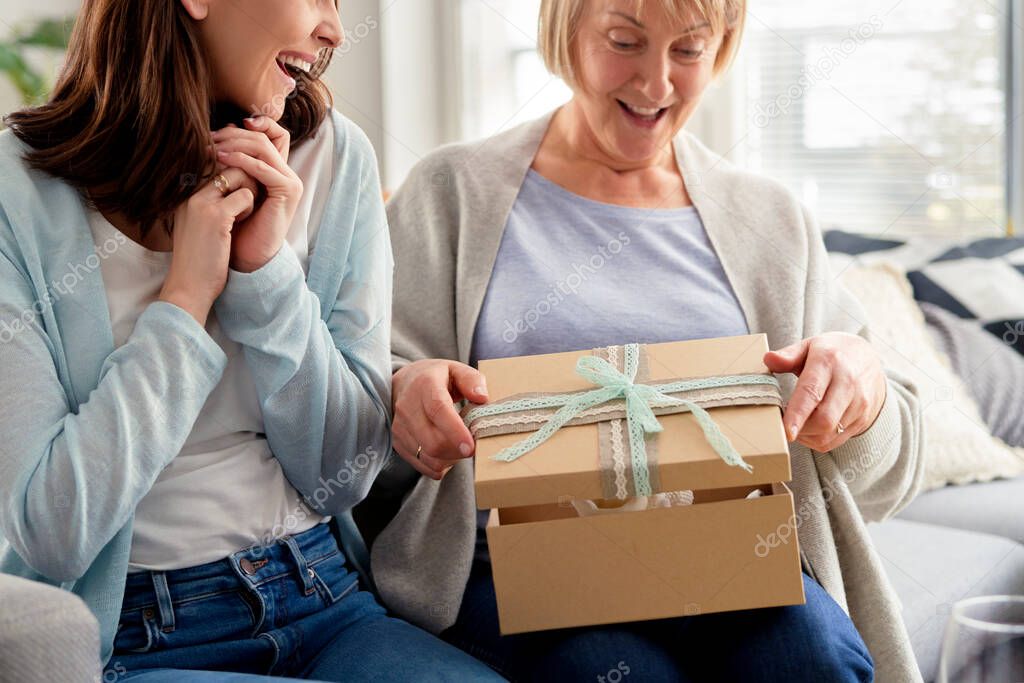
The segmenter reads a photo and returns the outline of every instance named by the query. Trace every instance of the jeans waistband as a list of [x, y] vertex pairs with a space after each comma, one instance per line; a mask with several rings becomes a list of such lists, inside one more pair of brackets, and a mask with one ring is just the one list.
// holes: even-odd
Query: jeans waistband
[[310, 568], [341, 553], [327, 522], [296, 535], [281, 537], [269, 545], [258, 545], [238, 551], [223, 559], [191, 567], [165, 571], [146, 571], [129, 574], [126, 581], [123, 609], [130, 609], [146, 604], [155, 604], [169, 612], [171, 599], [178, 601], [192, 597], [199, 593], [258, 586], [285, 576], [295, 576], [309, 594], [315, 589]]

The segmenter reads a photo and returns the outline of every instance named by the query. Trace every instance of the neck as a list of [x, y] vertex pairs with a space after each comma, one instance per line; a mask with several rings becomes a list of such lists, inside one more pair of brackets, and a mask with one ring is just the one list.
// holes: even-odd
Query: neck
[[671, 142], [653, 158], [640, 163], [619, 163], [603, 150], [575, 103], [571, 102], [556, 113], [551, 123], [531, 166], [539, 174], [574, 193], [600, 202], [644, 208], [674, 208], [692, 205], [677, 164]]
[[552, 151], [559, 152], [568, 160], [578, 163], [593, 166], [618, 174], [642, 174], [649, 171], [676, 171], [675, 157], [671, 143], [660, 149], [655, 155], [647, 159], [632, 161], [617, 159], [603, 148], [576, 100], [572, 100], [556, 113], [550, 129]]
[[164, 252], [173, 251], [173, 239], [161, 228], [156, 226], [150, 230], [143, 240], [139, 224], [132, 221], [119, 211], [110, 213], [101, 211], [101, 215], [112, 225], [129, 239], [151, 251]]

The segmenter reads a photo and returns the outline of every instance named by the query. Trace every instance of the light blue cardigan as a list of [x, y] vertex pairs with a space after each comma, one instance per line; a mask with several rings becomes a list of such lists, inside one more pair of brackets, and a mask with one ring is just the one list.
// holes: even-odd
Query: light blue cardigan
[[[206, 399], [222, 376], [227, 356], [192, 317], [171, 303], [155, 302], [144, 311], [126, 343], [115, 350], [99, 263], [105, 251], [95, 248], [81, 195], [64, 181], [30, 169], [21, 158], [27, 147], [9, 131], [0, 134], [0, 517], [0, 571], [60, 586], [81, 596], [101, 623], [102, 662], [109, 660], [122, 602], [135, 508], [165, 466], [179, 453]], [[233, 272], [214, 308], [225, 334], [242, 345], [257, 388], [268, 442], [290, 481], [318, 513], [336, 515], [343, 548], [358, 567], [366, 551], [349, 515], [390, 455], [390, 325], [393, 261], [374, 153], [364, 133], [334, 111], [336, 171], [306, 277], [295, 254], [287, 244], [265, 267], [251, 274]]]

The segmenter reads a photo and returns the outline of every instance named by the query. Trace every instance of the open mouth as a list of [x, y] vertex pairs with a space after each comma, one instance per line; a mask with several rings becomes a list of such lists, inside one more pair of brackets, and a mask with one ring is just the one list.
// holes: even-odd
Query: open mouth
[[668, 110], [668, 108], [644, 108], [631, 105], [621, 100], [617, 100], [618, 104], [629, 117], [639, 123], [647, 125], [653, 125], [659, 122]]
[[309, 75], [313, 67], [313, 64], [295, 56], [289, 55], [279, 55], [276, 60], [279, 69], [288, 77], [297, 79], [301, 75]]

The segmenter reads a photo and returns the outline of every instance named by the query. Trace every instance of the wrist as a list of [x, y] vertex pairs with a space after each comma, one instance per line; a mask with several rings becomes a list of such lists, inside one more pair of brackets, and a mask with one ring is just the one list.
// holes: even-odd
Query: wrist
[[232, 258], [229, 265], [230, 269], [236, 272], [247, 274], [254, 272], [260, 269], [269, 259], [260, 263], [257, 261], [246, 261]]
[[881, 414], [888, 396], [888, 381], [883, 374], [881, 390], [881, 398], [873, 415], [868, 426], [860, 432], [857, 436], [865, 433], [873, 428]]
[[212, 306], [212, 302], [199, 301], [194, 297], [180, 291], [164, 289], [158, 296], [158, 300], [172, 304], [182, 309], [195, 319], [199, 325], [205, 328], [209, 312]]
[[236, 253], [232, 253], [229, 263], [229, 268], [234, 271], [246, 274], [250, 274], [261, 269], [269, 263], [280, 250], [283, 245], [283, 241], [271, 253], [249, 254], [243, 257]]

